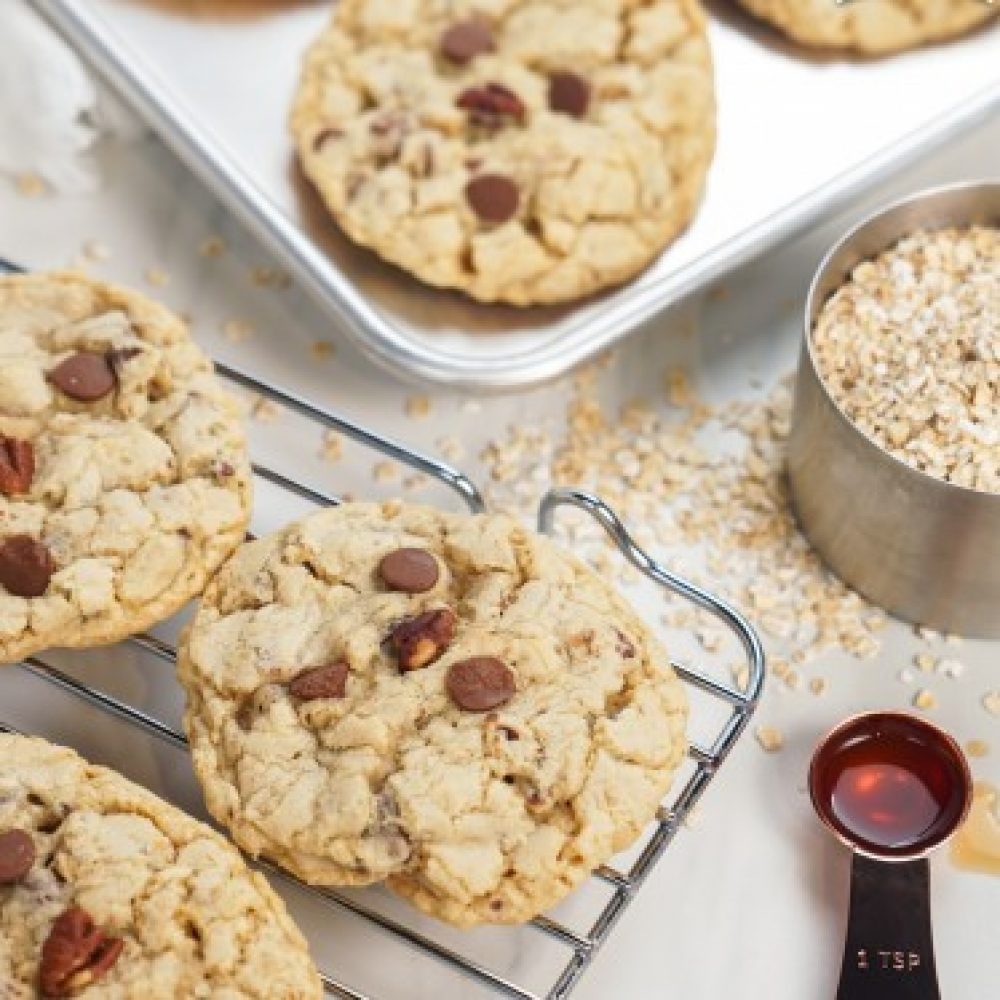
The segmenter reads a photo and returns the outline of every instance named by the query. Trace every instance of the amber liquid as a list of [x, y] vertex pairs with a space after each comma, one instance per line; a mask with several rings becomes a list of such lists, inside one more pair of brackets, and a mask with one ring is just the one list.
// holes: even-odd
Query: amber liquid
[[917, 854], [947, 834], [959, 820], [963, 807], [964, 775], [945, 747], [912, 738], [912, 733], [884, 718], [872, 724], [872, 729], [853, 731], [841, 746], [831, 753], [817, 777], [816, 791], [834, 827], [863, 850], [884, 856]]

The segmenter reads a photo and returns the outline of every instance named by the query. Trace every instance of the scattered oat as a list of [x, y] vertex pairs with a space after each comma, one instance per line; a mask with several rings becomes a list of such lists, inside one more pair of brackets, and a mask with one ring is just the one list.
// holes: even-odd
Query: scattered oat
[[419, 490], [424, 488], [429, 484], [430, 480], [426, 474], [417, 472], [409, 475], [404, 478], [403, 483], [404, 488], [411, 491]]
[[860, 263], [824, 306], [815, 326], [814, 345], [818, 368], [831, 394], [857, 426], [897, 458], [923, 473], [967, 488], [1000, 493], [1000, 355], [996, 335], [1000, 306], [1000, 228], [974, 226], [915, 232], [872, 260]]
[[166, 270], [158, 266], [149, 266], [144, 272], [144, 279], [151, 286], [159, 288], [166, 287], [170, 281], [170, 275]]
[[964, 663], [954, 658], [942, 658], [938, 663], [937, 668], [938, 672], [949, 679], [958, 679], [962, 677], [966, 668]]
[[744, 691], [749, 687], [749, 667], [744, 664], [730, 666], [730, 672], [736, 686], [739, 690]]
[[399, 468], [397, 464], [390, 460], [384, 460], [374, 464], [372, 468], [372, 477], [376, 482], [383, 483], [389, 483], [397, 481], [399, 477]]
[[982, 700], [984, 708], [993, 716], [1000, 717], [1000, 691], [994, 691], [986, 693]]
[[439, 438], [436, 443], [437, 450], [442, 457], [449, 462], [454, 463], [462, 461], [465, 457], [465, 449], [461, 442], [454, 436], [448, 435]]
[[213, 235], [204, 239], [201, 243], [198, 251], [203, 258], [216, 259], [224, 255], [227, 249], [226, 242], [219, 236]]
[[936, 630], [918, 624], [914, 629], [916, 633], [924, 642], [931, 643], [935, 643], [940, 642], [942, 638], [942, 634]]
[[88, 240], [83, 244], [82, 249], [83, 256], [87, 259], [94, 262], [100, 262], [107, 261], [111, 256], [110, 248], [105, 244], [96, 240]]
[[903, 667], [898, 674], [898, 679], [901, 683], [908, 684], [913, 683], [915, 676], [912, 670]]
[[925, 711], [929, 711], [935, 709], [938, 703], [936, 697], [932, 691], [926, 689], [922, 689], [915, 694], [913, 701], [913, 705], [917, 708]]
[[827, 691], [828, 683], [825, 678], [819, 677], [815, 677], [810, 680], [809, 687], [810, 692], [817, 696], [821, 696]]
[[253, 400], [250, 410], [251, 417], [263, 423], [270, 423], [275, 421], [281, 416], [283, 411], [281, 406], [273, 400], [263, 395], [257, 395]]
[[771, 726], [762, 726], [757, 728], [755, 736], [762, 749], [769, 753], [777, 752], [784, 748], [785, 742], [784, 735], [781, 730]]
[[406, 415], [412, 420], [418, 420], [430, 415], [431, 409], [431, 402], [429, 396], [411, 396], [406, 402]]
[[251, 324], [244, 320], [236, 318], [231, 318], [224, 321], [221, 326], [221, 330], [225, 339], [234, 344], [242, 343], [250, 339], [254, 332], [254, 328]]
[[311, 344], [310, 351], [313, 357], [319, 361], [325, 361], [331, 358], [335, 353], [334, 345], [328, 341], [324, 340], [317, 340]]
[[44, 180], [38, 175], [31, 173], [26, 173], [17, 176], [15, 183], [18, 191], [22, 196], [34, 198], [45, 194], [47, 190], [47, 186]]
[[988, 742], [980, 739], [970, 739], [965, 746], [965, 750], [968, 756], [972, 758], [981, 758], [989, 755], [990, 751], [990, 746]]
[[944, 636], [946, 644], [953, 646], [961, 646], [964, 642], [964, 638], [960, 635], [953, 633], [948, 633]]
[[689, 829], [694, 829], [699, 826], [702, 818], [702, 809], [700, 804], [695, 804], [687, 813], [683, 822], [684, 826]]
[[291, 283], [291, 279], [287, 272], [273, 267], [254, 267], [251, 271], [251, 280], [256, 287], [282, 289], [287, 288]]
[[330, 462], [337, 462], [343, 457], [344, 443], [342, 436], [338, 432], [328, 429], [323, 431], [320, 453], [320, 457], [324, 460]]
[[914, 665], [921, 671], [926, 673], [933, 672], [937, 663], [937, 659], [933, 656], [927, 653], [919, 653], [914, 656], [913, 661]]

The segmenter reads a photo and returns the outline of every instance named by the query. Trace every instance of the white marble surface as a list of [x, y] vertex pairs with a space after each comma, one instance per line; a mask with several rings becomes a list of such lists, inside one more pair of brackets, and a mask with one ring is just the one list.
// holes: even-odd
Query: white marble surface
[[[737, 997], [752, 1000], [820, 1000], [833, 994], [846, 896], [847, 859], [812, 819], [803, 790], [808, 753], [821, 731], [850, 711], [877, 706], [906, 706], [914, 691], [896, 678], [920, 646], [909, 627], [893, 624], [879, 660], [861, 663], [831, 654], [809, 668], [830, 681], [825, 697], [768, 691], [759, 719], [782, 727], [789, 743], [779, 755], [765, 755], [749, 735], [707, 794], [696, 823], [679, 836], [579, 988], [580, 1000]], [[88, 196], [27, 198], [0, 182], [0, 253], [34, 267], [63, 265], [77, 259], [86, 240], [100, 240], [112, 254], [93, 270], [143, 287], [147, 268], [160, 267], [171, 279], [157, 294], [194, 317], [197, 334], [211, 350], [341, 409], [388, 433], [432, 450], [442, 434], [462, 440], [466, 469], [479, 475], [478, 451], [512, 422], [558, 429], [567, 393], [565, 384], [483, 402], [474, 414], [460, 394], [434, 390], [432, 416], [419, 422], [404, 417], [403, 402], [414, 390], [375, 370], [348, 347], [296, 290], [261, 290], [250, 279], [250, 269], [269, 262], [156, 142], [151, 138], [135, 146], [102, 150], [103, 191]], [[667, 363], [687, 363], [703, 391], [714, 399], [751, 395], [793, 366], [798, 315], [810, 271], [845, 220], [838, 221], [742, 273], [723, 296], [706, 297], [679, 307], [619, 350], [602, 376], [601, 390], [611, 404], [644, 394], [664, 408], [659, 379]], [[198, 799], [185, 758], [158, 743], [94, 712], [16, 668], [0, 673], [0, 719], [70, 743], [198, 811]], [[298, 890], [287, 890], [294, 912], [308, 931], [320, 963], [382, 1000], [485, 996], [475, 985], [441, 976], [436, 966], [339, 913], [328, 915]], [[956, 872], [943, 856], [934, 862], [939, 962], [946, 997], [978, 1000], [998, 994], [994, 922], [1000, 895], [997, 881]], [[385, 492], [371, 481], [371, 457], [352, 451], [336, 466], [318, 461], [318, 432], [286, 414], [272, 423], [253, 422], [256, 454], [335, 491]], [[1000, 747], [1000, 721], [985, 713], [979, 699], [997, 684], [998, 647], [965, 642], [958, 654], [968, 667], [962, 680], [930, 679], [941, 703], [934, 717], [962, 738], [981, 737]], [[168, 671], [139, 664], [131, 654], [98, 653], [74, 659], [74, 672], [173, 723], [179, 710], [179, 693]], [[533, 935], [507, 930], [461, 935], [420, 925], [451, 945], [469, 950], [535, 987], [544, 981], [552, 951]], [[893, 183], [894, 192], [939, 179], [1000, 174], [1000, 121]], [[298, 507], [262, 491], [257, 530], [291, 516]], [[222, 232], [231, 248], [222, 260], [205, 261], [196, 250], [207, 234]], [[237, 346], [223, 336], [220, 324], [234, 316], [253, 324], [254, 336]], [[334, 358], [317, 362], [309, 345], [327, 337], [337, 346]], [[977, 777], [999, 779], [996, 755], [974, 763]], [[586, 898], [571, 903], [570, 914], [585, 910]], [[361, 897], [384, 904], [377, 890]]]

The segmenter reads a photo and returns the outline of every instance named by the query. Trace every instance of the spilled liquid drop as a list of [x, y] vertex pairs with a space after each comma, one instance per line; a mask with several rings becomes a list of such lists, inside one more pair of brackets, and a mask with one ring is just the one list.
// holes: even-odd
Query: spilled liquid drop
[[997, 805], [1000, 800], [1000, 790], [987, 782], [977, 782], [974, 787], [974, 797], [969, 817], [952, 842], [950, 857], [955, 866], [966, 871], [1000, 876], [1000, 810]]

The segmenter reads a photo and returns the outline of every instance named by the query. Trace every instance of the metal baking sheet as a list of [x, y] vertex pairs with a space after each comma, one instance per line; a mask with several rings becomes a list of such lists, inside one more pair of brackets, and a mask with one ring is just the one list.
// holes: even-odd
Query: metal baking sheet
[[302, 52], [330, 14], [332, 4], [269, 0], [30, 0], [118, 88], [162, 137], [324, 305], [336, 324], [372, 357], [403, 375], [480, 389], [508, 388], [551, 379], [638, 329], [676, 301], [864, 194], [879, 179], [1000, 110], [1000, 29], [996, 24], [961, 40], [878, 61], [804, 53], [738, 14], [725, 0], [713, 2], [711, 31], [719, 102], [719, 146], [704, 204], [691, 227], [638, 281], [574, 307], [523, 310], [478, 305], [457, 294], [428, 289], [342, 238], [296, 166], [285, 124]]

